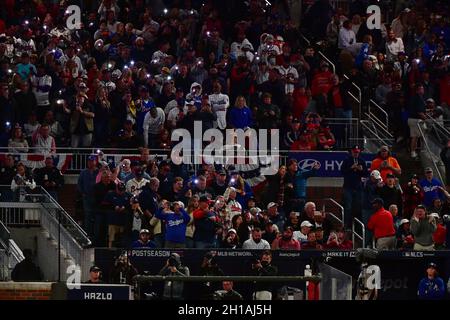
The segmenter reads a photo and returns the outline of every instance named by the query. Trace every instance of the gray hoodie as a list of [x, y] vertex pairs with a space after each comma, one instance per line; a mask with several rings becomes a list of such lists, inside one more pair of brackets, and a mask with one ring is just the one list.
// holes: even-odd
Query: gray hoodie
[[432, 236], [434, 232], [435, 232], [437, 228], [436, 223], [434, 219], [430, 224], [428, 218], [422, 219], [418, 222], [413, 218], [411, 220], [410, 229], [415, 239], [415, 242], [423, 246], [429, 246], [434, 244]]
[[[181, 300], [183, 297], [184, 281], [165, 281], [163, 295], [163, 299], [172, 299]], [[159, 274], [163, 276], [173, 276], [188, 277], [190, 274], [189, 268], [186, 266], [182, 266], [180, 256], [176, 253], [172, 253], [169, 259], [172, 258], [176, 260], [176, 266], [177, 270], [174, 274], [169, 267], [170, 266], [165, 266], [160, 270]]]

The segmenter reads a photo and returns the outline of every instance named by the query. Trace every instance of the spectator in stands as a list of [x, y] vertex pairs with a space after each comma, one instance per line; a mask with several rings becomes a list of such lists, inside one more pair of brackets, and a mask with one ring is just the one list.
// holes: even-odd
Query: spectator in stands
[[141, 208], [139, 203], [139, 199], [133, 196], [130, 200], [130, 209], [131, 217], [125, 232], [131, 240], [131, 242], [136, 241], [139, 237], [140, 230], [145, 228], [149, 228], [149, 219], [144, 213]]
[[445, 249], [445, 245], [447, 233], [447, 229], [445, 224], [443, 220], [439, 215], [438, 213], [434, 212], [429, 215], [434, 218], [436, 222], [436, 230], [433, 234], [433, 238], [434, 246], [435, 250], [440, 250]]
[[[374, 170], [370, 172], [370, 177], [364, 182], [363, 191], [363, 195], [362, 200], [363, 198], [362, 213], [362, 222], [367, 226], [369, 219], [373, 212], [372, 202], [379, 197], [379, 190], [384, 186], [381, 176], [380, 172], [378, 170]], [[369, 242], [371, 238], [370, 230], [366, 236], [366, 241]]]
[[139, 196], [141, 192], [143, 187], [150, 181], [144, 178], [144, 172], [141, 167], [135, 167], [134, 170], [134, 178], [130, 179], [126, 184], [126, 188], [127, 192], [135, 196]]
[[22, 129], [19, 124], [18, 125], [17, 123], [12, 131], [12, 135], [10, 140], [9, 138], [8, 147], [8, 151], [11, 153], [27, 153], [29, 149], [28, 143], [23, 132], [22, 133]]
[[411, 231], [410, 227], [410, 223], [408, 219], [402, 219], [400, 222], [396, 235], [397, 239], [397, 248], [401, 249], [402, 250], [412, 250], [414, 245], [414, 237]]
[[110, 191], [105, 197], [105, 201], [110, 204], [110, 209], [108, 215], [108, 247], [111, 248], [113, 247], [113, 243], [120, 245], [124, 240], [124, 235], [125, 227], [127, 223], [130, 219], [129, 214], [129, 208], [131, 195], [126, 192], [126, 187], [124, 183], [119, 183], [114, 191]]
[[347, 20], [343, 22], [342, 27], [339, 31], [338, 42], [338, 48], [341, 49], [347, 49], [356, 42], [356, 37], [355, 33], [352, 29], [352, 22], [349, 20]]
[[25, 165], [20, 162], [16, 166], [16, 174], [12, 180], [10, 184], [11, 185], [11, 189], [14, 193], [14, 197], [15, 201], [19, 201], [21, 202], [26, 201], [25, 196], [32, 190], [36, 188], [36, 184], [32, 177], [27, 174]]
[[50, 128], [48, 124], [44, 124], [39, 127], [39, 129], [32, 135], [32, 140], [35, 152], [41, 154], [52, 154], [56, 153], [56, 146], [55, 139], [50, 134]]
[[443, 186], [441, 182], [437, 179], [433, 177], [433, 171], [431, 167], [428, 167], [424, 169], [425, 174], [425, 178], [421, 179], [419, 183], [424, 192], [423, 204], [427, 207], [431, 206], [434, 199], [439, 198], [443, 201], [445, 198], [445, 193], [441, 189]]
[[243, 244], [242, 248], [248, 250], [270, 250], [270, 245], [266, 240], [262, 239], [262, 233], [260, 228], [258, 227], [257, 227], [252, 230], [251, 237], [250, 239], [246, 240]]
[[373, 215], [370, 218], [367, 227], [374, 233], [374, 237], [376, 241], [376, 248], [380, 250], [390, 250], [395, 249], [396, 245], [395, 239], [396, 240], [393, 217], [390, 212], [383, 208], [385, 202], [380, 198], [376, 198], [372, 203], [374, 211]]
[[256, 118], [258, 122], [258, 127], [263, 129], [278, 128], [281, 121], [281, 115], [279, 107], [273, 104], [272, 103], [272, 95], [269, 93], [263, 93], [263, 100], [262, 104], [258, 108]]
[[0, 198], [2, 202], [13, 201], [13, 194], [10, 188], [4, 186], [9, 186], [16, 174], [16, 169], [13, 156], [8, 153], [0, 165]]
[[37, 184], [45, 188], [48, 193], [57, 201], [58, 199], [58, 191], [64, 184], [64, 178], [59, 169], [54, 166], [54, 162], [53, 158], [48, 156], [45, 160], [45, 167], [37, 169], [35, 169], [34, 174], [35, 179]]
[[194, 211], [193, 213], [195, 229], [194, 238], [195, 248], [209, 248], [213, 247], [213, 245], [215, 234], [215, 223], [217, 220], [215, 214], [209, 208], [209, 200], [206, 196], [202, 196], [199, 201], [199, 208]]
[[240, 242], [238, 234], [237, 236], [237, 232], [234, 228], [230, 228], [227, 233], [222, 242], [221, 247], [222, 248], [234, 249], [238, 249], [240, 246]]
[[223, 195], [228, 187], [227, 180], [227, 175], [226, 170], [222, 168], [217, 171], [213, 174], [215, 178], [211, 186], [211, 189], [213, 192], [212, 196], [214, 197], [218, 195]]
[[132, 179], [132, 175], [131, 162], [129, 159], [123, 159], [119, 167], [120, 170], [118, 176], [119, 180], [125, 183]]
[[367, 176], [367, 168], [364, 160], [360, 156], [361, 151], [360, 146], [356, 145], [351, 148], [351, 156], [344, 160], [341, 169], [344, 176], [344, 184], [343, 188], [344, 196], [344, 206], [346, 222], [344, 223], [349, 227], [352, 223], [352, 219], [354, 216], [353, 212], [360, 212], [361, 210], [362, 193], [363, 189], [362, 178]]
[[438, 276], [437, 267], [435, 263], [429, 263], [426, 272], [427, 276], [420, 281], [418, 289], [418, 293], [419, 299], [424, 300], [443, 300], [445, 293], [445, 286], [444, 282], [442, 278]]
[[139, 233], [139, 239], [133, 242], [132, 244], [132, 248], [155, 248], [157, 247], [155, 243], [156, 242], [151, 241], [150, 238], [150, 231], [147, 229], [141, 229]]
[[95, 115], [93, 107], [90, 103], [86, 94], [81, 92], [76, 95], [74, 102], [69, 105], [69, 108], [66, 112], [71, 114], [70, 122], [71, 142], [71, 148], [86, 147], [90, 147], [92, 143], [92, 137], [94, 130], [94, 120]]
[[402, 192], [395, 186], [395, 176], [392, 174], [388, 174], [386, 177], [386, 181], [383, 187], [379, 188], [379, 194], [384, 203], [384, 208], [388, 208], [392, 205], [396, 205], [398, 209], [399, 215], [402, 216], [402, 203], [403, 205]]
[[41, 271], [39, 267], [33, 262], [32, 255], [32, 251], [29, 249], [24, 249], [23, 254], [25, 259], [21, 262], [17, 263], [11, 273], [11, 279], [16, 282], [36, 282], [43, 281], [43, 276]]
[[308, 236], [308, 235], [311, 231], [314, 226], [314, 225], [307, 220], [304, 221], [303, 220], [300, 226], [301, 227], [300, 231], [295, 231], [293, 234], [293, 238], [297, 240], [300, 244], [301, 245], [303, 245], [303, 243], [307, 242]]
[[82, 196], [84, 216], [84, 220], [83, 227], [88, 235], [94, 235], [93, 231], [94, 225], [94, 189], [95, 181], [98, 171], [96, 168], [97, 155], [90, 155], [87, 160], [87, 168], [82, 171], [81, 172], [78, 178], [77, 188]]
[[253, 123], [253, 117], [251, 109], [247, 105], [246, 99], [242, 96], [238, 96], [235, 102], [235, 106], [230, 110], [229, 119], [229, 127], [237, 129], [244, 129], [251, 127]]
[[391, 30], [388, 34], [388, 38], [386, 42], [386, 60], [390, 62], [394, 62], [397, 59], [399, 52], [403, 52], [405, 51], [403, 41], [401, 37], [396, 37], [395, 31]]
[[422, 205], [418, 205], [415, 210], [413, 216], [410, 221], [411, 225], [411, 231], [415, 239], [414, 250], [429, 251], [434, 251], [434, 245], [432, 236], [437, 228], [435, 218], [430, 216], [428, 218], [426, 215], [426, 208]]
[[[190, 271], [187, 266], [182, 265], [180, 255], [176, 253], [172, 253], [166, 263], [164, 267], [160, 270], [159, 275], [166, 276], [189, 277]], [[163, 294], [163, 300], [183, 300], [184, 282], [182, 281], [165, 281], [164, 285]]]
[[160, 208], [154, 216], [162, 221], [166, 224], [165, 237], [165, 248], [182, 248], [186, 247], [185, 239], [186, 235], [186, 228], [191, 219], [188, 214], [184, 209], [184, 205], [181, 201], [177, 201], [170, 205], [169, 210], [164, 210], [164, 208]]
[[282, 234], [283, 235], [280, 235], [272, 242], [271, 247], [274, 250], [280, 249], [283, 250], [300, 250], [301, 248], [299, 241], [293, 238], [293, 233], [294, 231], [292, 227], [288, 226], [286, 226]]
[[415, 173], [411, 178], [411, 179], [403, 189], [404, 195], [404, 199], [403, 218], [409, 219], [412, 217], [415, 207], [423, 202], [424, 196], [424, 191], [419, 182], [419, 176]]
[[421, 84], [416, 84], [415, 93], [416, 93], [412, 98], [410, 102], [409, 112], [408, 125], [410, 129], [410, 136], [411, 140], [410, 144], [411, 158], [417, 158], [417, 151], [416, 153], [418, 138], [420, 137], [420, 133], [418, 127], [419, 120], [425, 120], [425, 110], [426, 112], [425, 105], [426, 107], [424, 96], [424, 86]]
[[[278, 276], [278, 268], [271, 265], [272, 259], [272, 255], [270, 251], [264, 251], [262, 254], [260, 259], [256, 258], [252, 263], [252, 268], [251, 275], [264, 277], [265, 276]], [[272, 294], [273, 288], [272, 283], [266, 283], [262, 281], [258, 281], [255, 285], [254, 292], [252, 298], [255, 300], [272, 300]]]
[[157, 147], [158, 138], [164, 126], [165, 118], [165, 114], [162, 108], [156, 107], [150, 109], [150, 110], [145, 116], [143, 122], [143, 127], [144, 141], [145, 147], [153, 148]]
[[374, 160], [372, 162], [371, 167], [371, 171], [376, 170], [380, 172], [382, 180], [386, 182], [387, 175], [392, 174], [395, 176], [400, 176], [402, 171], [399, 164], [396, 158], [392, 156], [388, 146], [382, 146]]

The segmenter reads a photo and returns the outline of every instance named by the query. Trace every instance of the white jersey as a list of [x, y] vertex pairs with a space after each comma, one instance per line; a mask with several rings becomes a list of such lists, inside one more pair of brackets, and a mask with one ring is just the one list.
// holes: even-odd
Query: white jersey
[[[292, 66], [288, 66], [286, 69], [284, 66], [280, 66], [279, 65], [278, 70], [282, 77], [288, 78], [290, 77], [295, 80], [298, 80], [299, 76], [298, 72], [296, 68]], [[288, 94], [292, 94], [294, 90], [294, 84], [288, 83], [286, 83], [285, 86], [285, 93]]]
[[269, 250], [271, 249], [270, 245], [266, 240], [262, 239], [257, 243], [251, 238], [250, 238], [243, 243], [243, 245], [242, 249], [251, 250]]
[[126, 191], [129, 193], [134, 194], [132, 195], [137, 196], [140, 194], [141, 190], [141, 189], [150, 181], [144, 178], [140, 181], [137, 181], [136, 178], [133, 178], [126, 183]]
[[228, 95], [220, 93], [218, 94], [213, 94], [209, 96], [209, 100], [213, 111], [217, 116], [217, 127], [222, 130], [226, 128], [227, 123], [226, 122], [226, 118], [227, 108], [228, 108], [230, 104]]
[[50, 89], [52, 85], [52, 79], [49, 75], [45, 75], [41, 77], [35, 76], [32, 77], [33, 90], [37, 103], [38, 106], [46, 106], [50, 105], [49, 96], [49, 91], [43, 91], [42, 92], [40, 88], [45, 87], [49, 87], [48, 90], [50, 90]]

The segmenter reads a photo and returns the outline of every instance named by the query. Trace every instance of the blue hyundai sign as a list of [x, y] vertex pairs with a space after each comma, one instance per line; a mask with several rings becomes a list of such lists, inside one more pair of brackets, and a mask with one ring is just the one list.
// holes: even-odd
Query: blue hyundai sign
[[[290, 152], [288, 159], [296, 159], [298, 163], [299, 170], [303, 171], [307, 171], [311, 170], [316, 162], [320, 163], [320, 167], [316, 175], [316, 176], [321, 177], [341, 177], [343, 176], [341, 171], [342, 165], [345, 159], [351, 155], [347, 152], [337, 151], [313, 151], [311, 152], [308, 151], [304, 152]], [[371, 163], [375, 156], [375, 154], [362, 153], [361, 158], [365, 160], [368, 168], [370, 168]]]

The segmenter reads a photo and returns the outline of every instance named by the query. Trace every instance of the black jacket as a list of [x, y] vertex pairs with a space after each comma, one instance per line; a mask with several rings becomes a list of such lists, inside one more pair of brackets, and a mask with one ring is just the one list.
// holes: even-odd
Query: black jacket
[[[252, 269], [252, 274], [250, 275], [263, 277], [266, 276], [276, 276], [278, 275], [278, 271], [277, 267], [270, 265], [257, 269]], [[273, 290], [273, 282], [268, 282], [259, 281], [255, 284], [255, 288], [254, 291], [268, 291], [272, 292]]]
[[[38, 169], [34, 172], [35, 176], [34, 178], [36, 182], [36, 184], [43, 186], [46, 190], [55, 191], [59, 189], [60, 187], [64, 185], [64, 180], [63, 176], [60, 171], [60, 170], [54, 167], [51, 168], [45, 167]], [[53, 182], [57, 185], [53, 186], [48, 186], [47, 187], [46, 182]]]
[[13, 281], [42, 281], [43, 277], [41, 271], [39, 267], [35, 265], [31, 259], [26, 259], [16, 265], [12, 272], [11, 276]]

